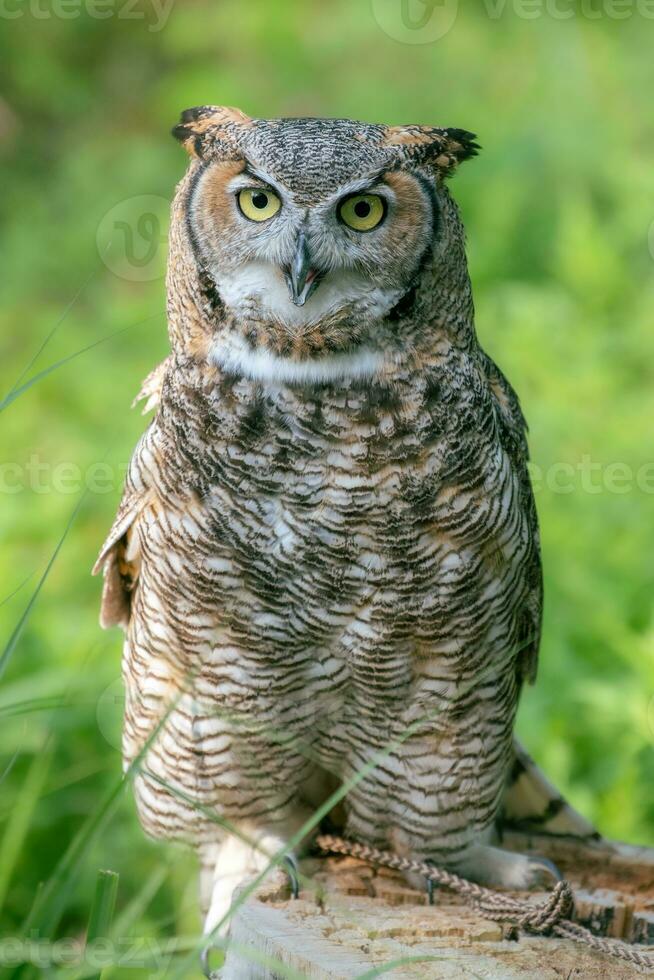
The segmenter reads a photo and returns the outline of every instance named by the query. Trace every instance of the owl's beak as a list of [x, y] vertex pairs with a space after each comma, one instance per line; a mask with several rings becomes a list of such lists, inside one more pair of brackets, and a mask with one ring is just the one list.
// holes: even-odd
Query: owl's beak
[[313, 266], [312, 258], [305, 234], [302, 230], [298, 237], [295, 254], [290, 266], [285, 269], [285, 275], [292, 302], [299, 307], [303, 306], [318, 286], [322, 277], [318, 270]]

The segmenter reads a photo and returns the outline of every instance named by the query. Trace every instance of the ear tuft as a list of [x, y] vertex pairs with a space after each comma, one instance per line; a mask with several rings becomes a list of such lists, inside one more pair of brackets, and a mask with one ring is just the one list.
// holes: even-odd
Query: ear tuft
[[434, 167], [442, 178], [450, 176], [461, 163], [477, 155], [480, 149], [475, 134], [462, 129], [419, 126], [398, 126], [387, 128], [387, 142], [390, 146], [397, 147], [401, 155], [407, 162]]
[[447, 129], [443, 131], [450, 144], [450, 150], [454, 153], [457, 163], [461, 163], [478, 155], [481, 147], [477, 140], [476, 134], [460, 129]]
[[[223, 159], [239, 156], [236, 151], [239, 130], [252, 125], [252, 119], [237, 108], [214, 106], [200, 106], [185, 110], [181, 115], [180, 123], [172, 129], [172, 134], [192, 156], [202, 158], [209, 153]], [[221, 147], [225, 152], [221, 153]]]

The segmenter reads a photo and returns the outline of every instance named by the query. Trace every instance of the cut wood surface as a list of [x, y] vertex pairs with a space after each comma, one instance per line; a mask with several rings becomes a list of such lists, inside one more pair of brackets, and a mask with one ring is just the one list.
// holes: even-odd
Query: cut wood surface
[[[521, 937], [517, 940], [507, 938], [511, 931], [481, 916], [448, 891], [436, 890], [435, 904], [429, 907], [426, 894], [409, 888], [400, 875], [383, 868], [376, 869], [351, 858], [317, 858], [302, 862], [302, 891], [298, 900], [289, 900], [278, 875], [247, 900], [234, 916], [226, 962], [219, 974], [221, 980], [274, 980], [291, 977], [313, 980], [349, 980], [379, 976], [392, 978], [513, 980], [601, 980], [629, 980], [649, 974], [564, 939]], [[576, 920], [602, 935], [646, 945], [654, 943], [654, 850], [622, 845], [582, 845], [577, 841], [511, 833], [504, 843], [517, 850], [534, 852], [554, 860], [576, 890]], [[534, 902], [545, 899], [545, 893], [529, 893]]]

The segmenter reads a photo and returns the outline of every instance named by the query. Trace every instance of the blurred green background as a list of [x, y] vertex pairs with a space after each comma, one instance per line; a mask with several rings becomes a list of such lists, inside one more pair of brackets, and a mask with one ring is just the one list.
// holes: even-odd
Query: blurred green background
[[[139, 828], [128, 791], [103, 810], [103, 801], [120, 783], [120, 634], [97, 627], [100, 583], [89, 575], [117, 505], [125, 464], [146, 420], [128, 409], [142, 379], [167, 352], [164, 288], [166, 208], [187, 161], [168, 133], [183, 108], [205, 103], [234, 104], [252, 115], [337, 115], [385, 122], [453, 125], [478, 132], [484, 153], [460, 171], [453, 188], [466, 221], [480, 340], [518, 388], [528, 420], [542, 529], [547, 601], [539, 680], [523, 697], [518, 731], [555, 783], [608, 835], [654, 845], [654, 439], [653, 315], [654, 303], [654, 122], [650, 106], [654, 23], [637, 4], [546, 2], [542, 5], [494, 2], [440, 5], [425, 27], [419, 17], [430, 11], [418, 0], [402, 21], [402, 0], [188, 0], [93, 3], [6, 0], [0, 13], [1, 398], [0, 431], [0, 647], [4, 672], [0, 689], [0, 936], [20, 936], [36, 927], [45, 936], [80, 937], [86, 927], [98, 867], [120, 872], [117, 934], [158, 941], [198, 933], [194, 867], [186, 852], [148, 842]], [[103, 976], [146, 977], [148, 970], [106, 969]], [[73, 514], [74, 520], [37, 595], [37, 588]], [[28, 919], [40, 882], [46, 882], [36, 912]], [[19, 386], [55, 365], [22, 391]]]

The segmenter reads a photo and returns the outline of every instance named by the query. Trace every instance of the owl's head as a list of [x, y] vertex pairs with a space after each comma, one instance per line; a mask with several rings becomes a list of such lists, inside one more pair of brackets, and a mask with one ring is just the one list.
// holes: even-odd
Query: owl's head
[[444, 208], [450, 200], [442, 184], [460, 162], [476, 154], [478, 148], [473, 135], [461, 130], [414, 126], [394, 127], [334, 119], [252, 119], [235, 109], [206, 106], [186, 111], [173, 133], [194, 158], [185, 201], [186, 228], [199, 267], [210, 279], [225, 310], [244, 327], [243, 341], [255, 355], [266, 351], [297, 358], [348, 353], [370, 340], [375, 326], [388, 318], [413, 288], [438, 243]]

